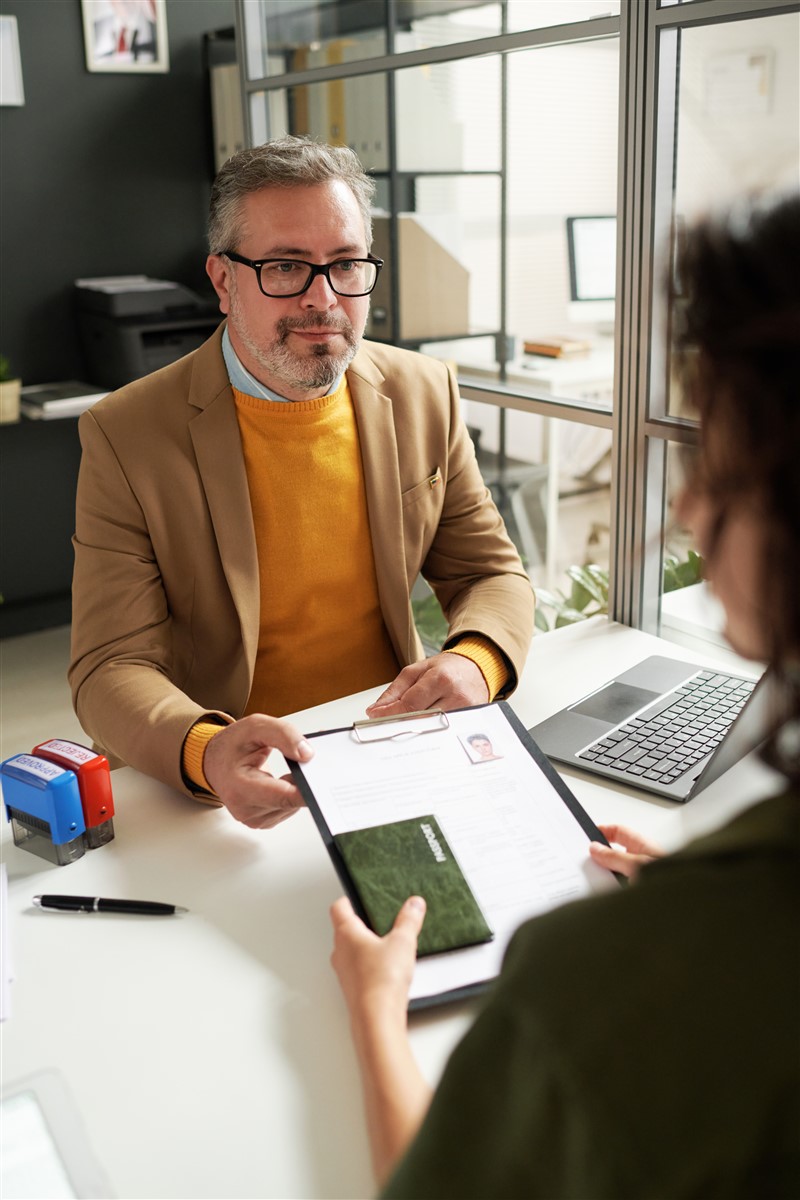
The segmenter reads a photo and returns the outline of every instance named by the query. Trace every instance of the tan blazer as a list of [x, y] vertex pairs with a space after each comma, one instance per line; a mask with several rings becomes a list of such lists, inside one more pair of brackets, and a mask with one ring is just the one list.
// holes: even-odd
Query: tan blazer
[[[184, 791], [180, 762], [187, 729], [206, 712], [241, 716], [250, 693], [259, 629], [259, 573], [247, 482], [234, 403], [220, 347], [221, 327], [201, 348], [181, 360], [108, 396], [81, 417], [79, 427], [83, 451], [77, 498], [70, 679], [76, 711], [83, 728], [107, 754]], [[358, 425], [381, 608], [398, 660], [405, 665], [424, 656], [411, 614], [410, 590], [421, 571], [434, 589], [448, 618], [451, 637], [469, 630], [485, 635], [502, 649], [517, 674], [522, 668], [532, 635], [533, 601], [531, 585], [479, 474], [471, 441], [460, 418], [456, 384], [443, 364], [414, 353], [365, 342], [347, 372]]]

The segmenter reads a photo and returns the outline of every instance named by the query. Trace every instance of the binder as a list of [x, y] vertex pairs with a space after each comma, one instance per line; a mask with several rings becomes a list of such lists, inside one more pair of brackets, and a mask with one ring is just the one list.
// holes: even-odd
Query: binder
[[337, 845], [337, 838], [351, 831], [433, 816], [446, 831], [447, 840], [495, 937], [481, 944], [418, 957], [408, 1005], [411, 1011], [484, 992], [499, 972], [505, 947], [519, 924], [562, 903], [619, 887], [619, 879], [590, 860], [589, 841], [607, 841], [538, 747], [506, 701], [445, 712], [435, 710], [355, 723], [349, 727], [306, 734], [315, 754], [308, 763], [289, 762], [292, 775], [312, 815], [342, 885], [362, 919], [366, 917], [357, 886]]

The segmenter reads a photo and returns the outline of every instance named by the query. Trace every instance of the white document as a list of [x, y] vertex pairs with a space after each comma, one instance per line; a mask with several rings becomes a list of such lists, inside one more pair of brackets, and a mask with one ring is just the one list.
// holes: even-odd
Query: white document
[[6, 863], [1, 863], [0, 868], [0, 1020], [6, 1020], [11, 1014], [11, 985], [13, 981], [13, 971], [11, 961], [11, 952], [9, 926], [8, 901], [8, 884]]
[[131, 275], [127, 276], [84, 278], [75, 280], [75, 286], [99, 291], [110, 294], [120, 292], [143, 291], [160, 291], [173, 290], [178, 286], [174, 282], [150, 278], [144, 275]]
[[[563, 903], [618, 886], [613, 875], [590, 861], [588, 847], [593, 825], [544, 758], [539, 765], [505, 715], [506, 704], [495, 704], [413, 721], [377, 722], [354, 729], [311, 736], [315, 757], [301, 769], [331, 835], [431, 813], [437, 818], [495, 936], [493, 942], [419, 959], [411, 988], [411, 1001], [461, 989], [496, 977], [510, 936], [523, 921]], [[574, 814], [564, 797], [574, 805]]]

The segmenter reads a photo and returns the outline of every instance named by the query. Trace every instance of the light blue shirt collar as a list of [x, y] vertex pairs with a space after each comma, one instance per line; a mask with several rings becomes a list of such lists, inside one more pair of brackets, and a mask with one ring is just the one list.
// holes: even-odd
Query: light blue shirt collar
[[[231, 344], [227, 324], [222, 334], [222, 351], [230, 383], [237, 390], [251, 397], [273, 401], [292, 403], [289, 399], [269, 389], [254, 377], [241, 362]], [[342, 372], [334, 382], [326, 394], [330, 395], [337, 391], [341, 383], [343, 376]]]

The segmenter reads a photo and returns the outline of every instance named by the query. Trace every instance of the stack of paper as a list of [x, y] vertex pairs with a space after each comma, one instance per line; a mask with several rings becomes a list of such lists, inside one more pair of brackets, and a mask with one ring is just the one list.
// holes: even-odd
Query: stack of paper
[[46, 420], [77, 416], [108, 393], [91, 385], [75, 381], [22, 387], [20, 395], [20, 412], [29, 419]]

